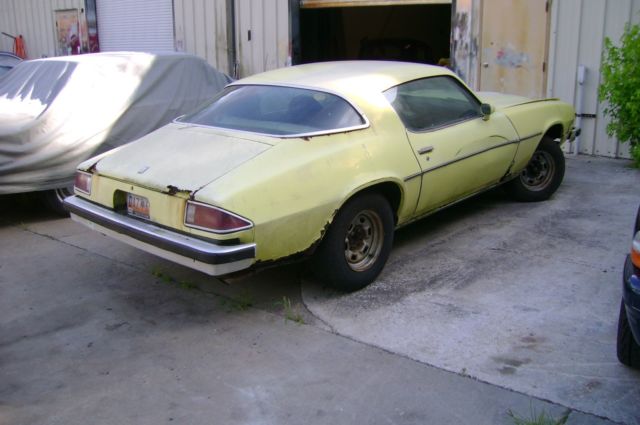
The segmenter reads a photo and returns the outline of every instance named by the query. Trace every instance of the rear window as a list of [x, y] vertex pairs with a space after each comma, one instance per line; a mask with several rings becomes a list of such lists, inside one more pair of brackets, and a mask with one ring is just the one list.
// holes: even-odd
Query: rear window
[[299, 88], [275, 86], [246, 85], [248, 86], [231, 86], [221, 92], [209, 103], [195, 112], [181, 117], [176, 121], [199, 125], [225, 128], [279, 136], [292, 136], [352, 129], [365, 125], [366, 121], [348, 102], [339, 96], [324, 92]]

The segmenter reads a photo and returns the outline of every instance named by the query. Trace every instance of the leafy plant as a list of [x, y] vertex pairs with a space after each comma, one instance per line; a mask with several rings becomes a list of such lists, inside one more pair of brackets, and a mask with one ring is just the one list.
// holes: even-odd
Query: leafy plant
[[599, 90], [599, 101], [606, 101], [604, 112], [610, 119], [607, 129], [607, 134], [615, 137], [621, 142], [630, 142], [630, 151], [636, 167], [640, 167], [640, 69], [638, 65], [640, 61], [640, 28], [638, 24], [632, 25], [628, 24], [620, 40], [621, 44], [618, 48], [607, 36], [605, 40], [605, 48], [601, 67], [602, 81]]

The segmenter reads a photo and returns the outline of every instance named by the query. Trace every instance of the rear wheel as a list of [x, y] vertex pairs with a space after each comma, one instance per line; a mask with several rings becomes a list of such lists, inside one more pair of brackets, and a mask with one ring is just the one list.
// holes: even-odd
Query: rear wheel
[[618, 322], [617, 345], [617, 357], [620, 362], [628, 366], [635, 368], [640, 368], [640, 347], [636, 342], [633, 336], [628, 320], [624, 303], [622, 301], [620, 309], [620, 313]]
[[316, 276], [324, 282], [337, 289], [344, 291], [353, 291], [363, 288], [373, 281], [382, 270], [388, 258], [392, 246], [394, 226], [393, 212], [388, 202], [382, 195], [375, 193], [368, 193], [356, 197], [346, 203], [338, 213], [314, 256], [312, 264]]
[[562, 182], [565, 170], [565, 162], [564, 155], [559, 145], [552, 139], [545, 136], [540, 143], [529, 162], [525, 168], [518, 177], [507, 183], [506, 188], [515, 199], [524, 202], [534, 202], [546, 200], [554, 193]]
[[71, 186], [41, 192], [42, 199], [46, 207], [51, 211], [61, 216], [68, 216], [68, 212], [64, 209], [63, 204], [64, 199], [69, 196], [73, 195], [73, 187]]

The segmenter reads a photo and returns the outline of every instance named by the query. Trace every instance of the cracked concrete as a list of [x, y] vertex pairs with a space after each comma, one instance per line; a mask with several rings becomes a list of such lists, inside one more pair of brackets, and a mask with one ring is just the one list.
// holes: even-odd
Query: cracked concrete
[[310, 281], [303, 284], [303, 299], [312, 313], [327, 322], [336, 333], [434, 366], [537, 397], [547, 399], [576, 410], [631, 424], [640, 424], [640, 407], [633, 400], [640, 400], [640, 373], [618, 364], [615, 353], [617, 314], [620, 304], [622, 267], [630, 244], [632, 224], [640, 199], [640, 172], [629, 168], [626, 162], [582, 157], [568, 160], [565, 182], [550, 201], [532, 204], [514, 203], [498, 190], [468, 201], [398, 232], [389, 263], [377, 281], [363, 290], [353, 294], [337, 294]]
[[[276, 268], [230, 285], [157, 258], [85, 229], [69, 220], [51, 217], [27, 197], [0, 197], [0, 424], [222, 423], [229, 424], [329, 424], [352, 423], [383, 424], [512, 424], [509, 409], [526, 418], [532, 410], [559, 417], [570, 408], [568, 424], [636, 424], [638, 375], [621, 368], [612, 357], [615, 317], [609, 311], [619, 295], [619, 257], [626, 248], [632, 203], [640, 201], [635, 190], [607, 184], [608, 199], [616, 199], [609, 229], [596, 227], [582, 212], [599, 197], [592, 193], [572, 195], [593, 178], [598, 182], [629, 177], [621, 162], [595, 160], [593, 170], [586, 174], [587, 159], [571, 160], [566, 183], [552, 203], [535, 205], [514, 204], [495, 192], [399, 231], [390, 264], [375, 285], [352, 295], [337, 295], [314, 283], [298, 284], [304, 268], [299, 265]], [[300, 325], [286, 319], [282, 301], [287, 298], [306, 324]], [[548, 385], [554, 371], [565, 380], [560, 392]], [[577, 314], [566, 305], [567, 296], [586, 306]], [[541, 363], [540, 358], [557, 360], [562, 350], [570, 354], [560, 362]], [[572, 352], [573, 343], [582, 341], [582, 352]], [[589, 211], [587, 216], [602, 214], [600, 207]], [[532, 378], [538, 379], [535, 392], [529, 387]], [[528, 223], [535, 222], [541, 230], [533, 232]], [[592, 409], [582, 407], [597, 396]], [[626, 376], [626, 387], [618, 385], [621, 376]], [[566, 198], [577, 207], [566, 210]], [[579, 255], [567, 248], [585, 248]], [[608, 236], [615, 244], [603, 243]], [[575, 238], [569, 246], [564, 238]]]

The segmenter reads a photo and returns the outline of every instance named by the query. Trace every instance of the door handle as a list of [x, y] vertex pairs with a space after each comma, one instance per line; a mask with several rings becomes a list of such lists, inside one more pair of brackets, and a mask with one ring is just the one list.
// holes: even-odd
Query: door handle
[[426, 146], [428, 147], [424, 147], [418, 150], [418, 153], [421, 155], [427, 154], [433, 151], [434, 150], [433, 146]]

